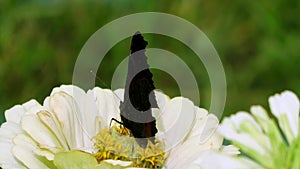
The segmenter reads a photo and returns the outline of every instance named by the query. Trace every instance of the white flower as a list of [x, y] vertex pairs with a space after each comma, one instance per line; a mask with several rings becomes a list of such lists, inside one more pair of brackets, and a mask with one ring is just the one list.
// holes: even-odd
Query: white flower
[[[40, 169], [47, 168], [60, 168], [57, 166], [63, 166], [63, 168], [72, 168], [70, 164], [76, 164], [89, 165], [79, 161], [83, 159], [91, 160], [90, 167], [94, 162], [93, 158], [86, 157], [87, 154], [81, 154], [73, 150], [79, 150], [90, 154], [98, 151], [94, 146], [93, 137], [97, 135], [100, 130], [108, 127], [112, 118], [120, 120], [119, 108], [120, 98], [123, 98], [124, 90], [121, 89], [114, 92], [110, 90], [96, 87], [86, 92], [76, 86], [68, 85], [63, 85], [60, 87], [54, 88], [49, 97], [45, 99], [42, 106], [34, 100], [32, 100], [22, 105], [18, 105], [6, 111], [5, 115], [7, 122], [3, 123], [0, 129], [0, 165], [3, 169], [20, 168]], [[159, 92], [155, 93], [159, 107], [159, 109], [153, 109], [153, 113], [157, 121], [157, 126], [158, 132], [155, 137], [163, 141], [166, 154], [165, 168], [181, 168], [191, 166], [201, 166], [204, 157], [212, 150], [228, 152], [226, 154], [236, 154], [239, 152], [234, 148], [228, 147], [223, 148], [222, 145], [223, 138], [214, 131], [218, 125], [218, 120], [215, 115], [210, 114], [204, 109], [194, 106], [192, 102], [187, 99], [180, 97], [170, 99], [165, 95]], [[123, 162], [106, 161], [106, 163], [123, 164]], [[67, 159], [77, 161], [70, 163]], [[129, 167], [133, 167], [128, 164], [124, 163]], [[103, 163], [99, 165], [108, 165]]]
[[[73, 150], [80, 150], [88, 152], [93, 152], [93, 143], [90, 139], [97, 134], [101, 126], [108, 126], [109, 122], [109, 118], [118, 116], [118, 102], [114, 102], [118, 100], [111, 90], [96, 88], [90, 90], [86, 93], [81, 89], [75, 86], [66, 86], [64, 85], [58, 88], [54, 88], [51, 94], [44, 101], [43, 106], [38, 103], [34, 100], [28, 102], [21, 106], [16, 106], [6, 111], [5, 115], [7, 122], [2, 125], [0, 133], [1, 139], [0, 144], [1, 150], [0, 163], [2, 168], [24, 168], [24, 166], [31, 168], [52, 168], [45, 161], [54, 159], [55, 154], [62, 152]], [[106, 113], [110, 113], [109, 117]]]
[[284, 93], [278, 94], [269, 98], [270, 107], [272, 114], [277, 118], [279, 125], [279, 129], [276, 124], [275, 120], [270, 118], [264, 108], [260, 106], [252, 106], [251, 109], [252, 116], [246, 112], [240, 112], [228, 118], [225, 118], [219, 127], [219, 131], [225, 138], [229, 140], [241, 150], [247, 156], [233, 157], [228, 157], [224, 155], [217, 154], [213, 159], [211, 155], [209, 160], [225, 164], [229, 163], [233, 167], [240, 166], [244, 169], [257, 168], [271, 168], [294, 169], [300, 169], [300, 162], [299, 158], [300, 154], [299, 147], [300, 149], [299, 122], [299, 100], [297, 96], [290, 91], [285, 91]]
[[293, 93], [289, 91], [285, 91], [281, 95], [277, 94], [274, 96], [269, 98], [269, 102], [271, 110], [273, 114], [278, 120], [280, 127], [285, 134], [290, 144], [295, 138], [297, 138], [299, 131], [299, 100], [297, 96]]
[[[223, 139], [216, 131], [219, 122], [216, 116], [208, 113], [205, 109], [196, 106], [188, 99], [181, 97], [170, 98], [162, 93], [156, 91], [155, 95], [160, 109], [153, 112], [157, 122], [158, 133], [156, 135], [159, 139], [163, 141], [165, 146], [165, 150], [169, 153], [164, 166], [166, 168], [178, 169], [192, 167], [200, 168], [203, 158], [211, 151], [223, 151], [224, 154], [235, 155], [240, 152], [235, 148], [237, 147], [229, 146], [222, 147]], [[124, 90], [117, 90], [116, 92], [121, 99], [123, 97]]]

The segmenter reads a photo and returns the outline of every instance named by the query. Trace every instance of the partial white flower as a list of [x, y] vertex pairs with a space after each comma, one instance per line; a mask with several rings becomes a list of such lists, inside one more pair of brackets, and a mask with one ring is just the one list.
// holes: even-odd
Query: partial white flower
[[22, 105], [17, 105], [5, 111], [6, 122], [1, 125], [0, 132], [0, 151], [1, 149], [0, 158], [0, 166], [5, 169], [6, 168], [11, 168], [9, 169], [16, 168], [21, 168], [20, 164], [13, 155], [11, 151], [12, 151], [13, 144], [12, 140], [16, 137], [16, 135], [22, 132], [22, 130], [19, 125], [21, 118], [22, 115], [32, 107], [39, 105], [35, 100], [32, 100], [27, 102]]
[[244, 157], [242, 157], [230, 156], [223, 153], [210, 151], [207, 155], [207, 156], [203, 158], [203, 162], [201, 165], [202, 168], [213, 169], [261, 169], [263, 168], [249, 159]]
[[[233, 155], [240, 154], [236, 147], [230, 146], [222, 146], [223, 141], [223, 137], [216, 132], [219, 122], [216, 116], [208, 113], [208, 111], [202, 108], [196, 106], [189, 100], [182, 97], [178, 97], [170, 99], [165, 95], [159, 92], [155, 93], [159, 106], [159, 110], [154, 110], [154, 115], [156, 119], [158, 131], [157, 136], [164, 143], [167, 154], [167, 158], [164, 167], [167, 168], [177, 169], [193, 167], [200, 168], [204, 158], [210, 151], [217, 151]], [[121, 99], [123, 97], [124, 90], [117, 90], [116, 92]]]
[[[6, 111], [5, 115], [7, 122], [3, 124], [0, 129], [0, 165], [3, 169], [20, 168], [29, 168], [33, 169], [54, 168], [71, 164], [63, 160], [65, 156], [69, 159], [74, 156], [78, 163], [85, 165], [79, 160], [82, 154], [77, 154], [76, 149], [88, 153], [96, 153], [97, 149], [92, 138], [98, 134], [100, 130], [108, 127], [112, 118], [120, 120], [119, 107], [120, 101], [123, 97], [124, 90], [113, 91], [96, 87], [86, 92], [76, 86], [68, 85], [63, 85], [60, 87], [54, 88], [49, 97], [45, 99], [43, 105], [33, 100], [21, 105], [16, 106]], [[164, 165], [165, 168], [182, 168], [190, 166], [195, 166], [200, 167], [204, 158], [211, 150], [216, 151], [223, 151], [228, 154], [237, 154], [238, 152], [235, 148], [229, 147], [222, 147], [223, 138], [215, 132], [218, 125], [218, 120], [215, 115], [210, 114], [204, 109], [194, 106], [192, 102], [187, 99], [180, 97], [170, 99], [165, 95], [159, 92], [155, 92], [159, 109], [153, 109], [153, 113], [157, 121], [157, 126], [158, 132], [156, 136], [163, 142], [165, 151], [167, 155]], [[117, 164], [125, 164], [122, 162], [105, 161], [108, 163]], [[84, 154], [84, 159], [92, 160]]]
[[16, 106], [6, 111], [5, 115], [7, 122], [2, 124], [0, 132], [1, 139], [0, 142], [0, 147], [5, 147], [5, 151], [1, 150], [0, 161], [0, 165], [3, 169], [8, 168], [22, 168], [26, 167], [31, 169], [52, 168], [55, 166], [47, 161], [53, 161], [55, 154], [75, 150], [79, 150], [91, 153], [96, 151], [93, 145], [94, 144], [91, 138], [97, 134], [100, 128], [104, 126], [108, 127], [109, 121], [105, 118], [109, 118], [108, 113], [113, 117], [118, 118], [118, 107], [117, 96], [110, 90], [95, 88], [86, 92], [76, 86], [68, 85], [63, 85], [58, 88], [54, 88], [50, 96], [45, 99], [42, 105], [33, 100], [21, 106]]
[[251, 115], [246, 112], [240, 112], [228, 118], [225, 118], [219, 127], [219, 131], [225, 138], [229, 140], [241, 150], [246, 156], [234, 157], [229, 157], [223, 154], [223, 155], [218, 154], [214, 159], [210, 155], [211, 160], [220, 163], [228, 163], [228, 161], [233, 162], [229, 165], [233, 167], [241, 165], [246, 169], [255, 168], [265, 168], [300, 169], [300, 162], [299, 158], [300, 154], [299, 147], [300, 149], [299, 122], [299, 100], [297, 96], [290, 91], [286, 91], [269, 98], [270, 108], [272, 113], [277, 119], [279, 123], [279, 128], [275, 121], [276, 120], [270, 118], [264, 108], [260, 106], [251, 106]]
[[299, 99], [293, 92], [287, 91], [281, 94], [281, 95], [277, 94], [272, 97], [269, 98], [269, 100], [270, 108], [273, 114], [278, 120], [280, 127], [285, 134], [290, 144], [292, 140], [293, 140], [298, 137], [299, 131]]

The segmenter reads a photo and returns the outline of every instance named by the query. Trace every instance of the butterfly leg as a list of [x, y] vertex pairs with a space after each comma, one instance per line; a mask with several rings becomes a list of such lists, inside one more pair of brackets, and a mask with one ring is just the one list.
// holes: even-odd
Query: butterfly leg
[[118, 123], [119, 124], [124, 126], [124, 124], [116, 119], [114, 118], [112, 118], [110, 122], [110, 126], [109, 124], [110, 128], [111, 126], [112, 121], [114, 121]]

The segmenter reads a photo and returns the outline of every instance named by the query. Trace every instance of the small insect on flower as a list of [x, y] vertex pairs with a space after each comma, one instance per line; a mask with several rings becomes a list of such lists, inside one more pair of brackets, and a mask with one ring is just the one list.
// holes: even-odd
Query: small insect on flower
[[[86, 92], [77, 86], [71, 85], [64, 85], [54, 88], [49, 96], [44, 100], [43, 104], [39, 104], [35, 99], [21, 105], [17, 105], [5, 111], [6, 122], [0, 126], [0, 166], [4, 169], [18, 168], [43, 169], [63, 169], [86, 168], [94, 169], [111, 168], [170, 168], [174, 169], [189, 168], [211, 168], [211, 164], [207, 167], [201, 167], [209, 152], [219, 151], [232, 154], [230, 147], [222, 147], [223, 138], [215, 131], [219, 122], [216, 116], [207, 112], [207, 110], [197, 107], [189, 99], [182, 97], [170, 98], [160, 91], [152, 91], [155, 89], [145, 53], [147, 43], [138, 31], [132, 38], [131, 47], [131, 54], [129, 58], [127, 80], [124, 89], [111, 90], [95, 87]], [[111, 125], [112, 119], [120, 124]]]
[[158, 108], [154, 92], [155, 87], [152, 80], [152, 74], [149, 69], [149, 65], [147, 63], [147, 58], [145, 54], [145, 49], [148, 43], [144, 40], [140, 32], [136, 32], [132, 38], [130, 50], [131, 50], [131, 54], [129, 57], [128, 66], [128, 70], [125, 88], [124, 98], [124, 102], [120, 101], [120, 108], [122, 124], [131, 131], [133, 135], [136, 139], [139, 145], [144, 148], [147, 146], [149, 139], [154, 145], [154, 137], [157, 132], [156, 124], [156, 120], [152, 115], [151, 108]]
[[140, 32], [136, 32], [132, 38], [130, 49], [130, 54], [128, 62], [128, 70], [124, 93], [124, 101], [120, 101], [120, 110], [121, 122], [120, 122], [113, 118], [112, 120], [122, 125], [118, 126], [114, 125], [109, 129], [102, 130], [98, 135], [94, 137], [95, 141], [95, 145], [98, 149], [98, 153], [94, 154], [98, 161], [110, 159], [128, 161], [134, 161], [134, 166], [139, 167], [156, 168], [162, 166], [164, 161], [164, 152], [160, 141], [155, 139], [155, 135], [158, 131], [156, 127], [156, 121], [152, 114], [151, 108], [158, 108], [158, 107], [154, 92], [155, 87], [152, 78], [152, 73], [150, 72], [145, 53], [145, 49], [148, 43], [143, 38]]

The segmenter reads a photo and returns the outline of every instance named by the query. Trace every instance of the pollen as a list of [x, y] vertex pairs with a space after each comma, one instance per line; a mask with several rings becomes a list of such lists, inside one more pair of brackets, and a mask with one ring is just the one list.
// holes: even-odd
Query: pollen
[[163, 146], [162, 142], [157, 139], [155, 140], [155, 144], [150, 141], [149, 140], [146, 148], [140, 147], [132, 135], [131, 131], [123, 126], [114, 125], [110, 129], [106, 128], [101, 130], [97, 135], [93, 137], [94, 145], [98, 150], [97, 152], [93, 154], [96, 158], [99, 164], [103, 160], [115, 160], [130, 161], [133, 163], [132, 167], [153, 168], [160, 168], [163, 166], [165, 159], [165, 153], [163, 150]]

